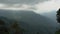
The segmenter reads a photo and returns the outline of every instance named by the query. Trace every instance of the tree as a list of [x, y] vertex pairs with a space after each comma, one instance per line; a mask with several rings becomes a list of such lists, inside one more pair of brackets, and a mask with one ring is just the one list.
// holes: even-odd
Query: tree
[[[56, 17], [57, 15], [57, 22], [60, 23], [60, 8], [57, 12]], [[54, 33], [56, 34], [60, 34], [60, 28], [59, 30]]]
[[0, 27], [1, 25], [0, 30], [0, 34], [9, 34], [8, 28], [5, 27], [5, 22], [2, 20], [0, 20]]
[[15, 34], [23, 34], [23, 32], [26, 31], [19, 26], [18, 25], [17, 23], [19, 22], [15, 21], [13, 25], [11, 27], [16, 30]]
[[57, 22], [60, 23], [60, 8], [57, 12], [56, 17], [57, 15]]

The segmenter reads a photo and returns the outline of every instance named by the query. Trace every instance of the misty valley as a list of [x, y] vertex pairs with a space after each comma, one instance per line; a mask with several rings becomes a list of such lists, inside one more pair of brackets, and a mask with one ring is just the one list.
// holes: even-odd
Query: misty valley
[[[22, 10], [16, 11], [18, 10], [14, 11], [16, 10], [0, 10], [0, 34], [55, 34], [55, 33], [59, 28], [59, 26], [56, 21], [53, 20], [43, 15], [35, 13], [34, 11], [28, 10]], [[52, 18], [53, 18], [53, 17], [52, 16]]]

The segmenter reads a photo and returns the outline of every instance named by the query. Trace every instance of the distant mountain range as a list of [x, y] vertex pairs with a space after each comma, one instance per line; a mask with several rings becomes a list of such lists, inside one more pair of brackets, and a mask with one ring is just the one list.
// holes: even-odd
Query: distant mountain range
[[[24, 34], [36, 34], [40, 33], [38, 34], [54, 34], [55, 30], [56, 32], [56, 27], [58, 27], [58, 24], [56, 22], [49, 18], [35, 13], [36, 12], [24, 10], [17, 11], [7, 10], [0, 10], [0, 16], [6, 17], [7, 19], [11, 19], [11, 21], [9, 20], [7, 20], [10, 24], [10, 21], [12, 24], [12, 21], [17, 20], [20, 27], [28, 31], [29, 32], [24, 32]], [[38, 33], [37, 33], [37, 32], [38, 32]]]

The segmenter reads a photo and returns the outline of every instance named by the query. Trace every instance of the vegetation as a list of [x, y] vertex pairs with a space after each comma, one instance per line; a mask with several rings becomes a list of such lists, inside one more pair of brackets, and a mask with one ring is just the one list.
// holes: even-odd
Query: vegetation
[[[14, 24], [12, 24], [10, 28], [8, 28], [5, 26], [5, 22], [3, 20], [0, 20], [0, 25], [1, 27], [0, 27], [0, 34], [10, 34], [10, 31], [11, 29], [15, 29], [15, 34], [23, 34], [23, 32], [25, 31], [24, 29], [20, 28], [20, 26], [18, 26], [18, 24], [17, 24], [18, 22], [17, 21], [14, 22]], [[1, 25], [2, 25], [2, 26]]]
[[[60, 23], [60, 8], [57, 12], [56, 17], [57, 15], [57, 22]], [[60, 34], [60, 28], [59, 30], [54, 33], [56, 34]]]
[[20, 29], [20, 25], [19, 27], [16, 20], [15, 22], [11, 27], [11, 28], [16, 30], [15, 34], [23, 34], [23, 33], [25, 30], [21, 28]]
[[5, 26], [5, 22], [2, 20], [0, 20], [0, 34], [9, 34], [9, 32], [7, 28]]
[[56, 34], [60, 34], [60, 30], [59, 30], [54, 33]]
[[60, 8], [57, 12], [56, 17], [57, 15], [57, 22], [60, 23]]

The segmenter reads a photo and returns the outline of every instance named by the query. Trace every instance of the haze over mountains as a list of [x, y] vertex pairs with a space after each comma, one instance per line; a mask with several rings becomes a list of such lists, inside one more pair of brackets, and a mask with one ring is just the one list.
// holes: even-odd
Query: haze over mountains
[[[22, 10], [18, 11], [6, 10], [0, 10], [0, 16], [6, 17], [7, 19], [11, 19], [12, 21], [11, 22], [15, 20], [17, 20], [19, 25], [20, 27], [21, 25], [21, 29], [22, 28], [28, 31], [29, 32], [24, 32], [24, 34], [37, 34], [37, 32], [41, 34], [55, 34], [53, 33], [57, 30], [56, 27], [58, 27], [58, 24], [54, 21], [47, 17], [43, 16], [39, 14], [37, 14], [34, 12], [30, 10]], [[5, 20], [9, 23], [10, 23], [10, 20]]]
[[52, 10], [52, 11], [40, 14], [47, 17], [55, 21], [56, 21], [56, 12], [58, 11]]

